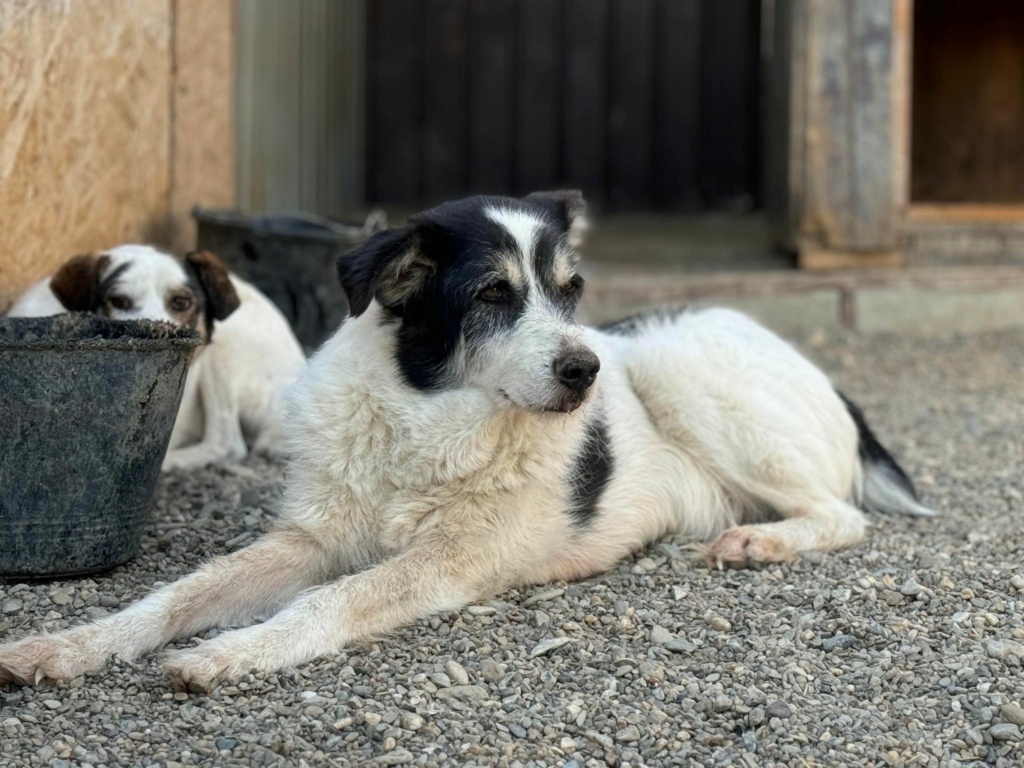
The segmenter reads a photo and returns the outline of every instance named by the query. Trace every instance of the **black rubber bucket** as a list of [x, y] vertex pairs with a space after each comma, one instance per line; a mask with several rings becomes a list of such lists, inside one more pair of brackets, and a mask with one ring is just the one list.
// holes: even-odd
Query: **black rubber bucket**
[[347, 303], [337, 280], [336, 263], [338, 257], [387, 225], [383, 211], [373, 211], [362, 224], [352, 225], [307, 213], [293, 213], [250, 217], [235, 211], [196, 208], [192, 211], [198, 227], [198, 249], [214, 252], [239, 276], [253, 284], [269, 297], [288, 319], [298, 339], [308, 352], [315, 349], [335, 331], [348, 313]]
[[34, 578], [77, 575], [108, 569], [136, 555], [181, 398], [190, 357], [201, 341], [195, 332], [149, 321], [115, 322], [95, 315], [75, 313], [46, 318], [0, 318], [0, 578]]

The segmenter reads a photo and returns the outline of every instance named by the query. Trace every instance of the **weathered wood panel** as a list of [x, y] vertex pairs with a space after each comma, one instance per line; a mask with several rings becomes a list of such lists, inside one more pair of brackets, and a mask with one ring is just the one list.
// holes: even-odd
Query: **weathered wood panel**
[[465, 86], [469, 79], [468, 42], [468, 8], [465, 0], [427, 0], [425, 7], [424, 134], [424, 193], [428, 199], [444, 199], [458, 195], [468, 186], [467, 154], [469, 113], [468, 91]]
[[[234, 200], [234, 53], [233, 45], [235, 18], [233, 0], [173, 0], [173, 62], [172, 125], [171, 209], [174, 226], [172, 240], [179, 251], [195, 247], [195, 225], [189, 213], [194, 205], [216, 207], [230, 206]], [[218, 44], [210, 39], [211, 33], [220, 37]]]
[[477, 193], [511, 189], [513, 185], [514, 84], [514, 55], [515, 0], [488, 0], [470, 3], [470, 27], [471, 64], [470, 68], [469, 189]]
[[[859, 0], [855, 3], [820, 0], [779, 0], [775, 23], [788, 26], [772, 37], [790, 49], [787, 55], [772, 54], [771, 98], [791, 115], [786, 152], [773, 156], [776, 162], [770, 164], [771, 206], [784, 240], [796, 244], [803, 254], [815, 254], [814, 261], [823, 265], [820, 253], [892, 253], [896, 248], [902, 203], [899, 154], [903, 141], [896, 111], [904, 72], [899, 57], [904, 51], [897, 24], [902, 0]], [[787, 86], [778, 86], [779, 77], [791, 78]]]
[[655, 83], [654, 51], [656, 3], [652, 0], [613, 0], [612, 27], [615, 31], [610, 56], [608, 167], [609, 199], [613, 207], [630, 209], [645, 208], [651, 205], [653, 149], [653, 114]]
[[361, 205], [364, 191], [363, 156], [363, 23], [364, 5], [362, 1], [309, 0], [301, 3], [267, 3], [256, 0], [239, 0], [238, 83], [238, 197], [241, 208], [255, 212], [303, 209], [340, 217]]
[[700, 177], [701, 97], [702, 3], [684, 2], [660, 2], [656, 18], [657, 52], [656, 74], [653, 194], [658, 208], [693, 210], [703, 207]]
[[556, 186], [561, 178], [560, 169], [561, 59], [562, 52], [561, 17], [561, 3], [550, 0], [517, 0], [518, 53], [515, 62], [517, 74], [515, 191], [523, 193]]
[[895, 196], [897, 192], [892, 171], [894, 156], [900, 149], [893, 112], [895, 87], [894, 74], [893, 0], [862, 0], [850, 5], [850, 22], [849, 45], [851, 70], [850, 118], [852, 126], [851, 164], [854, 176], [851, 180], [851, 215], [849, 243], [852, 248], [886, 250], [895, 247], [897, 207]]
[[702, 78], [700, 107], [701, 133], [699, 176], [702, 192], [710, 207], [749, 210], [755, 206], [759, 197], [760, 161], [759, 132], [750, 128], [760, 123], [759, 100], [760, 3], [752, 3], [747, 0], [715, 0], [703, 3], [701, 20], [702, 44], [701, 74]]
[[[750, 208], [760, 201], [759, 25], [761, 0], [370, 0], [368, 197], [373, 201], [419, 206], [469, 192], [519, 193], [550, 186], [580, 186], [594, 200], [622, 208], [696, 209], [705, 207]], [[436, 55], [447, 39], [468, 39], [467, 50], [451, 62]], [[456, 161], [447, 153], [453, 137], [460, 137], [461, 159]], [[455, 22], [464, 26], [459, 36], [447, 28]], [[451, 14], [462, 2], [468, 11]], [[426, 62], [422, 51], [434, 51]]]
[[425, 96], [423, 86], [425, 41], [422, 31], [424, 7], [418, 0], [371, 0], [368, 7], [368, 93], [367, 136], [369, 164], [367, 174], [367, 194], [372, 201], [386, 203], [419, 201], [423, 199], [421, 180], [421, 163], [424, 155], [422, 133]]
[[595, 202], [603, 202], [606, 196], [607, 118], [608, 111], [606, 74], [610, 29], [610, 0], [566, 0], [565, 90], [562, 147], [564, 178], [570, 180]]

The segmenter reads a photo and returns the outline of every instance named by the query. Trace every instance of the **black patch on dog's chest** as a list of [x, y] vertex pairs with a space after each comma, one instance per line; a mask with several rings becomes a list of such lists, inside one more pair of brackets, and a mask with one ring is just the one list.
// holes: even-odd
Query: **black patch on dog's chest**
[[608, 484], [614, 465], [614, 458], [608, 429], [604, 419], [599, 417], [587, 425], [585, 434], [577, 454], [573, 458], [569, 476], [568, 513], [575, 525], [582, 527], [587, 525], [595, 516], [599, 502]]

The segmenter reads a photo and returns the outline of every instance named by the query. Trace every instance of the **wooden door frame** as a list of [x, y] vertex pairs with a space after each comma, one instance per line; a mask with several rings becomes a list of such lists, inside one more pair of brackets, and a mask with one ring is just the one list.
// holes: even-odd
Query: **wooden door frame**
[[[768, 66], [772, 80], [785, 79], [789, 88], [782, 99], [771, 93], [767, 119], [786, 121], [784, 161], [767, 166], [769, 198], [767, 204], [779, 242], [797, 252], [800, 265], [808, 269], [899, 266], [909, 263], [971, 263], [981, 244], [1013, 239], [1013, 253], [991, 251], [985, 258], [1019, 261], [1024, 258], [1024, 204], [942, 204], [914, 202], [911, 195], [913, 48], [914, 0], [858, 0], [857, 4], [824, 0], [766, 0], [775, 3], [777, 24], [785, 24], [783, 49]], [[873, 24], [871, 44], [887, 47], [889, 66], [872, 69], [863, 59], [852, 66], [864, 43], [856, 37], [866, 24]], [[889, 111], [888, 122], [858, 124], [852, 102], [865, 94], [877, 115]], [[860, 129], [863, 141], [883, 159], [844, 143]], [[858, 89], [856, 79], [867, 69], [872, 88]], [[866, 201], [867, 216], [859, 218], [852, 201]], [[890, 32], [884, 39], [876, 35], [881, 22]], [[939, 243], [944, 253], [931, 253]]]

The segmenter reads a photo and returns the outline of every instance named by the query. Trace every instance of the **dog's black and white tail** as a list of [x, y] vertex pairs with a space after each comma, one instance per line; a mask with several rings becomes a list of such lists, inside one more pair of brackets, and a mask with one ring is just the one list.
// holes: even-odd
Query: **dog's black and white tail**
[[936, 512], [920, 503], [914, 484], [906, 473], [872, 432], [861, 409], [843, 394], [839, 393], [857, 427], [859, 438], [859, 454], [864, 474], [860, 502], [866, 510], [884, 513], [896, 513], [920, 516], [934, 516]]

